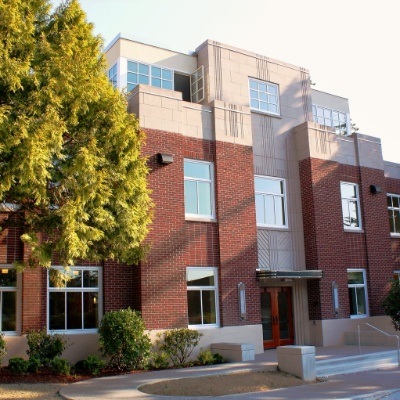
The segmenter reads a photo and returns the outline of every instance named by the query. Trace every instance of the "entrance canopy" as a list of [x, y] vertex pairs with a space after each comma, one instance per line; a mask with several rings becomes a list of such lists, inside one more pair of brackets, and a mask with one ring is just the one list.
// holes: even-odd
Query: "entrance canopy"
[[290, 271], [281, 271], [261, 269], [256, 269], [256, 277], [258, 280], [263, 278], [266, 279], [276, 278], [279, 279], [322, 279], [323, 275], [323, 270], [312, 270]]

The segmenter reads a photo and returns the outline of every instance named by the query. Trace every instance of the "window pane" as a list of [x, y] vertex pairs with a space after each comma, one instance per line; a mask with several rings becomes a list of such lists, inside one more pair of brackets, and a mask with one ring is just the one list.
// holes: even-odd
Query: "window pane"
[[274, 112], [272, 113], [277, 113], [278, 111], [277, 105], [271, 104], [269, 104], [269, 111]]
[[69, 292], [71, 293], [67, 293], [67, 329], [82, 329], [82, 293]]
[[353, 201], [349, 201], [349, 211], [350, 225], [353, 227], [358, 227], [359, 225], [357, 209], [357, 202]]
[[132, 73], [128, 72], [127, 77], [128, 82], [130, 83], [137, 84], [138, 80], [137, 79], [137, 75], [136, 73]]
[[197, 204], [197, 189], [196, 182], [194, 181], [185, 181], [184, 183], [185, 205], [185, 213], [192, 214], [196, 214], [198, 213]]
[[264, 102], [267, 102], [268, 101], [268, 97], [266, 93], [260, 93], [259, 95], [259, 99]]
[[284, 199], [281, 197], [276, 196], [274, 197], [275, 205], [275, 210], [276, 224], [281, 226], [285, 225], [284, 205]]
[[268, 104], [265, 102], [261, 102], [261, 100], [259, 104], [260, 106], [260, 110], [267, 111], [269, 110]]
[[161, 79], [157, 78], [152, 78], [151, 85], [155, 87], [161, 88]]
[[258, 85], [257, 81], [251, 80], [250, 81], [250, 88], [253, 89], [257, 90], [258, 89]]
[[149, 77], [144, 75], [139, 75], [139, 83], [142, 84], [149, 84]]
[[67, 283], [67, 287], [82, 287], [82, 271], [80, 270], [73, 270], [72, 273], [72, 278]]
[[255, 198], [256, 204], [256, 219], [258, 224], [263, 224], [265, 223], [264, 206], [264, 196], [260, 194], [256, 194]]
[[152, 77], [162, 78], [161, 77], [161, 68], [152, 66]]
[[90, 271], [83, 271], [83, 279], [84, 277], [83, 283], [83, 287], [98, 287], [98, 271], [92, 270], [88, 270]]
[[356, 198], [356, 189], [355, 185], [346, 184], [342, 183], [341, 186], [341, 194], [342, 198]]
[[271, 179], [259, 177], [255, 177], [255, 190], [258, 192], [268, 193], [279, 194], [283, 194], [283, 181], [276, 179]]
[[348, 284], [364, 284], [364, 275], [362, 271], [348, 271], [348, 275], [347, 273], [348, 279]]
[[201, 302], [200, 291], [188, 291], [187, 293], [188, 307], [188, 315], [189, 325], [198, 325], [202, 323], [201, 314]]
[[211, 291], [203, 290], [202, 292], [203, 314], [203, 323], [206, 324], [215, 324], [216, 322], [216, 317], [215, 296], [215, 291]]
[[172, 90], [172, 81], [162, 81], [162, 88]]
[[358, 287], [357, 289], [356, 287], [357, 302], [357, 306], [358, 306], [357, 310], [357, 314], [360, 315], [365, 315], [366, 313], [365, 293], [365, 291], [364, 287]]
[[206, 163], [199, 163], [187, 161], [185, 161], [184, 166], [184, 176], [187, 177], [195, 178], [204, 179], [210, 180], [211, 178], [210, 165]]
[[98, 292], [83, 292], [84, 298], [84, 329], [90, 329], [98, 327]]
[[349, 293], [350, 309], [350, 315], [357, 315], [357, 301], [356, 297], [355, 288], [350, 288], [348, 289]]
[[399, 197], [395, 196], [393, 196], [392, 199], [393, 207], [398, 208], [399, 208]]
[[395, 223], [394, 210], [388, 210], [389, 220], [390, 228], [390, 232], [392, 233], [396, 233]]
[[268, 225], [276, 225], [275, 216], [274, 197], [270, 195], [266, 196], [264, 196], [265, 212], [265, 223]]
[[251, 104], [251, 108], [258, 109], [259, 109], [259, 102], [257, 100], [253, 99], [251, 99], [250, 106]]
[[15, 269], [5, 268], [0, 267], [0, 287], [16, 287], [17, 283], [17, 273]]
[[400, 212], [399, 210], [395, 210], [393, 211], [394, 217], [394, 233], [400, 233]]
[[16, 292], [0, 292], [0, 297], [2, 294], [2, 310], [0, 310], [2, 319], [2, 332], [11, 331], [16, 331]]
[[206, 182], [197, 182], [198, 197], [199, 214], [204, 215], [211, 215], [212, 213], [211, 202], [211, 184]]
[[128, 61], [128, 71], [131, 72], [137, 72], [137, 63], [135, 62]]
[[190, 286], [214, 286], [215, 283], [214, 278], [214, 271], [212, 270], [206, 270], [202, 269], [198, 268], [200, 269], [187, 269], [187, 285]]
[[49, 330], [65, 330], [65, 292], [49, 292]]
[[162, 72], [162, 78], [166, 80], [170, 80], [171, 82], [172, 78], [172, 72], [171, 70], [163, 69]]
[[139, 62], [139, 73], [142, 74], [149, 75], [149, 66], [144, 64], [140, 64]]
[[272, 94], [273, 95], [277, 95], [277, 87], [272, 85], [268, 85], [268, 93]]

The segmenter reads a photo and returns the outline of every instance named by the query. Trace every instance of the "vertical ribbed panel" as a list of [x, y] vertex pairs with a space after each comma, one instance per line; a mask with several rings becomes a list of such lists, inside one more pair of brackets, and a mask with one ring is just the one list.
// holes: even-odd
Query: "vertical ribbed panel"
[[227, 103], [223, 103], [227, 109], [224, 110], [225, 132], [226, 135], [229, 136], [244, 139], [244, 126], [243, 115], [240, 111], [238, 105]]
[[218, 42], [213, 42], [214, 46], [214, 64], [215, 72], [214, 76], [215, 90], [215, 99], [218, 100], [222, 100], [222, 69], [221, 54], [221, 50], [220, 43]]
[[270, 76], [268, 62], [268, 58], [260, 56], [256, 59], [257, 67], [257, 78], [261, 80], [268, 81], [270, 81]]
[[309, 99], [310, 98], [309, 91], [310, 84], [309, 81], [309, 75], [302, 67], [301, 69], [300, 75], [301, 77], [301, 93], [303, 110], [304, 116], [304, 120], [307, 121], [309, 120], [309, 106], [310, 108]]
[[308, 308], [307, 291], [307, 285], [306, 280], [295, 280], [293, 288], [293, 309], [294, 321], [295, 343], [297, 345], [310, 345], [309, 322]]

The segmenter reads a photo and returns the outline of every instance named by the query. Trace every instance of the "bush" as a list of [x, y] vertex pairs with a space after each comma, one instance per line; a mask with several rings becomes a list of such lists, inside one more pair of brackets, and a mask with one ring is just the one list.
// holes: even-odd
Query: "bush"
[[6, 343], [4, 338], [4, 334], [0, 333], [0, 369], [3, 360], [7, 352], [6, 351]]
[[93, 375], [98, 375], [105, 366], [105, 362], [96, 355], [90, 355], [86, 358], [88, 359], [78, 361], [74, 366], [75, 372], [80, 373], [87, 373]]
[[152, 359], [150, 363], [149, 364], [149, 368], [154, 369], [165, 369], [169, 367], [169, 356], [166, 352], [162, 351], [161, 352], [152, 354]]
[[105, 313], [99, 328], [101, 349], [102, 355], [110, 359], [109, 364], [112, 368], [116, 368], [119, 370], [124, 370], [139, 369], [143, 368], [150, 354], [151, 342], [149, 337], [145, 332], [145, 327], [142, 319], [139, 313], [128, 308], [124, 310], [114, 311]]
[[32, 330], [27, 333], [27, 340], [29, 349], [27, 351], [30, 360], [32, 358], [39, 360], [40, 366], [49, 366], [51, 361], [56, 357], [60, 357], [66, 347], [66, 341], [61, 334], [47, 334], [45, 329], [36, 331]]
[[62, 375], [69, 375], [71, 367], [68, 361], [68, 360], [58, 357], [54, 357], [50, 362], [49, 366], [52, 373]]
[[29, 365], [29, 361], [24, 359], [20, 357], [13, 357], [15, 358], [10, 358], [8, 367], [10, 371], [18, 373], [23, 373], [27, 372]]
[[383, 302], [384, 313], [390, 317], [395, 330], [400, 330], [400, 280], [393, 280], [388, 294]]
[[192, 352], [195, 346], [197, 346], [203, 334], [202, 334], [195, 330], [191, 330], [187, 328], [181, 328], [177, 329], [167, 330], [165, 332], [158, 334], [157, 344], [160, 350], [167, 353], [174, 367], [181, 367], [186, 363]]
[[38, 359], [34, 357], [30, 357], [28, 361], [28, 371], [34, 373], [38, 372], [41, 366], [41, 361]]

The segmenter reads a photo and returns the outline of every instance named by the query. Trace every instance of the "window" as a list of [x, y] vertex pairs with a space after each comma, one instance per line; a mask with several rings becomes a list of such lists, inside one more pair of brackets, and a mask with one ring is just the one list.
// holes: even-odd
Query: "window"
[[341, 190], [343, 225], [345, 229], [350, 229], [361, 230], [361, 223], [359, 201], [358, 185], [353, 183], [341, 182], [340, 185]]
[[394, 271], [393, 275], [393, 279], [395, 280], [399, 280], [400, 282], [400, 271], [396, 270], [397, 271]]
[[285, 181], [282, 179], [258, 176], [255, 176], [255, 189], [256, 215], [257, 225], [261, 226], [276, 227], [287, 227], [286, 205], [285, 192]]
[[117, 73], [118, 67], [117, 69], [117, 64], [115, 64], [109, 69], [108, 74], [108, 76], [109, 80], [115, 89], [117, 86]]
[[12, 266], [0, 266], [0, 332], [7, 333], [15, 333], [17, 330], [17, 272]]
[[204, 67], [202, 66], [196, 70], [191, 76], [190, 78], [191, 88], [191, 101], [194, 103], [198, 103], [204, 99]]
[[215, 218], [214, 207], [213, 173], [213, 164], [209, 162], [184, 159], [184, 184], [185, 206], [185, 213], [186, 217]]
[[[52, 331], [89, 330], [94, 330], [98, 328], [101, 308], [99, 306], [100, 296], [101, 278], [100, 269], [95, 267], [71, 267], [69, 271], [71, 278], [63, 287], [59, 288], [54, 286], [51, 279], [51, 269], [48, 275], [48, 329]], [[52, 270], [64, 270], [60, 267], [53, 267]]]
[[188, 267], [186, 272], [187, 282], [188, 317], [189, 325], [214, 326], [218, 326], [218, 299], [217, 268], [211, 267]]
[[337, 111], [327, 108], [316, 105], [313, 105], [313, 118], [314, 122], [330, 127], [334, 127], [336, 134], [343, 135], [347, 135], [348, 132], [347, 127], [347, 117], [345, 113]]
[[388, 208], [389, 221], [390, 227], [390, 232], [393, 234], [400, 235], [400, 195], [388, 194], [387, 198]]
[[348, 286], [350, 306], [350, 313], [351, 317], [361, 317], [367, 315], [367, 293], [366, 286], [365, 269], [348, 269], [347, 273], [348, 279]]
[[128, 61], [127, 86], [127, 90], [130, 91], [139, 84], [144, 84], [166, 89], [173, 90], [173, 74], [172, 70], [165, 68], [159, 67], [154, 65], [150, 65], [138, 62]]
[[250, 105], [251, 109], [261, 111], [272, 114], [279, 115], [280, 112], [279, 107], [279, 100], [278, 85], [271, 83], [258, 80], [254, 79], [249, 79], [250, 93]]

